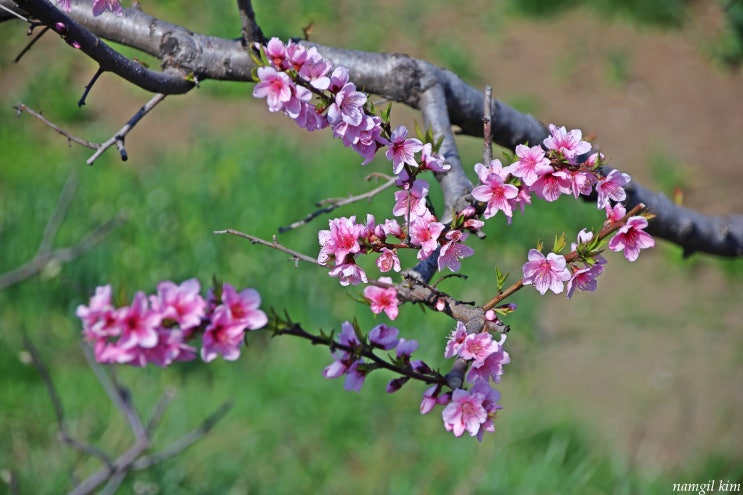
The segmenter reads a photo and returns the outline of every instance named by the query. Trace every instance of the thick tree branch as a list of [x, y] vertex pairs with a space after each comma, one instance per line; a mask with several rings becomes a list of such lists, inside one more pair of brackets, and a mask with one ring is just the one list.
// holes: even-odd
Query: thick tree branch
[[[98, 62], [101, 70], [115, 73], [126, 80], [149, 91], [171, 94], [182, 94], [193, 88], [194, 82], [188, 78], [189, 72], [164, 64], [166, 70], [159, 72], [148, 69], [141, 64], [125, 57], [104, 43], [93, 33], [92, 28], [77, 22], [45, 0], [25, 0], [22, 4], [24, 11], [61, 34], [69, 44], [77, 47], [94, 60]], [[108, 23], [116, 23], [115, 16], [92, 17], [90, 5], [79, 5], [75, 2], [73, 13], [86, 8], [91, 18]], [[129, 16], [141, 12], [133, 9], [126, 9]], [[138, 24], [142, 29], [145, 25]], [[162, 53], [167, 53], [165, 48]]]
[[[158, 20], [137, 9], [126, 9], [123, 18], [109, 15], [93, 17], [89, 2], [75, 1], [70, 15], [74, 22], [45, 0], [25, 0], [21, 8], [52, 28], [58, 22], [68, 23], [67, 39], [79, 42], [83, 51], [99, 63], [104, 70], [114, 72], [132, 83], [151, 91], [166, 94], [183, 93], [191, 88], [194, 80], [211, 79], [249, 81], [254, 66], [240, 40], [228, 40], [196, 34], [184, 28]], [[373, 53], [341, 49], [304, 42], [308, 46], [314, 46], [335, 65], [343, 65], [349, 69], [352, 80], [363, 90], [426, 112], [434, 112], [429, 95], [435, 94], [436, 104], [446, 106], [449, 123], [458, 126], [465, 135], [483, 136], [482, 116], [484, 112], [483, 98], [480, 91], [468, 85], [452, 72], [406, 55], [394, 53]], [[680, 245], [687, 254], [698, 251], [721, 256], [739, 256], [743, 254], [743, 216], [719, 217], [707, 216], [676, 206], [665, 197], [634, 184], [629, 193], [629, 207], [643, 202], [656, 217], [647, 230], [654, 235]], [[540, 143], [547, 135], [547, 128], [532, 115], [524, 114], [495, 99], [491, 107], [493, 142], [510, 149], [522, 143]], [[123, 57], [101, 42], [92, 34], [139, 49], [161, 60], [165, 71], [161, 73], [151, 71]], [[454, 171], [454, 187], [444, 186], [447, 205], [456, 205], [462, 196], [460, 189], [462, 183]], [[15, 3], [8, 0], [0, 0], [1, 5], [17, 10]], [[444, 120], [434, 115], [430, 123], [443, 126]]]

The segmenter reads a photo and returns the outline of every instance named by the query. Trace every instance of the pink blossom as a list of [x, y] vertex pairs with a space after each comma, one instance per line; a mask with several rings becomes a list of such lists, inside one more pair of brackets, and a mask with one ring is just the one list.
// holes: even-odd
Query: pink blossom
[[[346, 371], [346, 378], [344, 382], [344, 390], [351, 391], [359, 392], [364, 383], [368, 371], [363, 367], [364, 363], [363, 359], [359, 359], [351, 364]], [[358, 366], [362, 364], [362, 367]]]
[[429, 184], [424, 180], [420, 179], [416, 179], [408, 190], [396, 191], [394, 195], [396, 202], [392, 210], [393, 215], [407, 218], [411, 216], [424, 216], [428, 210], [426, 204], [426, 197], [429, 191]]
[[527, 190], [533, 192], [541, 199], [551, 202], [555, 201], [562, 194], [568, 194], [572, 192], [572, 184], [568, 172], [562, 170], [558, 171], [553, 171], [540, 176]]
[[451, 271], [456, 272], [460, 269], [462, 259], [469, 256], [473, 255], [475, 251], [470, 247], [464, 244], [464, 240], [468, 237], [468, 233], [457, 230], [451, 230], [444, 236], [449, 241], [442, 245], [437, 262], [439, 271], [441, 271], [444, 267], [448, 267]]
[[575, 251], [581, 245], [586, 245], [592, 240], [594, 236], [593, 232], [584, 228], [578, 233], [577, 238], [578, 243], [571, 243], [571, 251]]
[[284, 62], [284, 67], [288, 69], [295, 69], [298, 73], [304, 65], [307, 59], [308, 53], [307, 49], [302, 45], [290, 41], [286, 47], [286, 58]]
[[493, 421], [495, 418], [498, 410], [502, 409], [502, 406], [498, 402], [500, 399], [500, 393], [489, 386], [488, 382], [484, 381], [480, 381], [471, 388], [471, 392], [482, 395], [484, 398], [482, 405], [485, 410], [488, 418], [481, 424], [477, 434], [478, 441], [482, 441], [485, 432], [494, 432], [495, 430]]
[[392, 133], [390, 139], [390, 149], [385, 153], [388, 160], [392, 161], [393, 165], [393, 173], [398, 174], [402, 171], [405, 163], [413, 167], [418, 167], [418, 163], [414, 160], [414, 154], [422, 150], [423, 146], [422, 142], [416, 138], [407, 139], [408, 129], [404, 126], [398, 126]]
[[104, 285], [96, 288], [95, 294], [90, 299], [89, 306], [79, 305], [76, 310], [76, 315], [83, 321], [83, 334], [86, 340], [90, 342], [109, 337], [117, 337], [121, 332], [118, 326], [114, 308], [111, 302], [111, 285]]
[[420, 406], [420, 410], [421, 414], [427, 414], [432, 411], [437, 404], [437, 396], [440, 391], [440, 385], [433, 385], [424, 391], [423, 398]]
[[426, 258], [438, 247], [438, 238], [444, 229], [444, 225], [435, 221], [430, 221], [421, 217], [416, 217], [411, 221], [410, 228], [410, 240], [413, 245], [420, 246], [420, 250], [417, 256], [420, 261]]
[[506, 334], [501, 334], [500, 341], [495, 342], [497, 349], [478, 362], [473, 363], [467, 376], [467, 380], [471, 383], [475, 383], [479, 380], [487, 381], [491, 378], [495, 383], [499, 383], [503, 374], [503, 365], [510, 363], [510, 356], [503, 348], [506, 338]]
[[379, 148], [385, 140], [382, 137], [382, 123], [380, 118], [376, 116], [369, 116], [365, 115], [361, 125], [354, 133], [355, 137], [353, 143], [349, 146], [363, 158], [362, 165], [370, 163]]
[[602, 273], [606, 261], [602, 256], [601, 258], [602, 262], [597, 261], [594, 265], [588, 265], [581, 269], [575, 270], [567, 284], [567, 290], [566, 297], [571, 298], [575, 290], [577, 289], [581, 291], [595, 291], [597, 284], [596, 278]]
[[[260, 305], [261, 299], [260, 294], [254, 289], [244, 289], [238, 293], [233, 286], [225, 282], [222, 286], [222, 305], [228, 314], [231, 321], [244, 327], [250, 330], [262, 328], [268, 321], [265, 313], [258, 309]], [[220, 310], [218, 306], [215, 311]]]
[[622, 220], [626, 214], [626, 210], [622, 203], [618, 203], [613, 206], [607, 205], [604, 207], [606, 214], [606, 220], [605, 225], [607, 225], [618, 222]]
[[577, 198], [581, 195], [587, 196], [591, 194], [595, 180], [594, 174], [575, 170], [566, 170], [568, 180], [570, 183], [570, 187], [575, 198]]
[[58, 4], [60, 8], [64, 11], [69, 12], [71, 9], [71, 0], [58, 0]]
[[397, 345], [396, 354], [398, 358], [409, 358], [412, 354], [418, 347], [418, 342], [415, 340], [409, 340], [401, 337]]
[[339, 278], [339, 281], [342, 286], [353, 285], [357, 285], [361, 283], [367, 283], [368, 280], [366, 274], [363, 269], [352, 260], [352, 262], [337, 265], [332, 269], [330, 271], [328, 275], [334, 278]]
[[566, 265], [566, 261], [564, 256], [553, 253], [549, 253], [546, 257], [539, 251], [535, 249], [530, 249], [528, 256], [529, 261], [523, 265], [523, 285], [533, 284], [540, 294], [545, 294], [547, 290], [551, 290], [555, 293], [561, 293], [564, 288], [564, 282], [570, 279], [572, 275]]
[[433, 151], [433, 147], [431, 143], [425, 143], [421, 151], [420, 163], [419, 166], [420, 170], [430, 170], [434, 172], [443, 172], [447, 171], [452, 167], [448, 164], [444, 163], [444, 157]]
[[476, 436], [480, 429], [481, 425], [487, 421], [488, 415], [483, 403], [487, 398], [480, 393], [474, 393], [461, 389], [455, 389], [452, 395], [452, 400], [442, 412], [442, 416], [446, 430], [453, 432], [455, 436], [459, 437], [466, 431], [472, 436]]
[[171, 320], [177, 323], [183, 331], [200, 325], [205, 314], [206, 302], [200, 295], [200, 285], [197, 279], [189, 279], [178, 285], [170, 281], [159, 282], [157, 296], [150, 296], [150, 302], [153, 309], [161, 313], [163, 320]]
[[160, 327], [158, 331], [159, 336], [158, 345], [151, 349], [147, 349], [145, 353], [147, 362], [150, 362], [160, 367], [166, 367], [176, 361], [189, 361], [195, 359], [196, 353], [196, 349], [190, 346], [185, 343], [185, 332], [178, 329], [167, 329]]
[[446, 345], [444, 356], [446, 358], [450, 358], [456, 355], [458, 355], [468, 334], [467, 333], [465, 325], [461, 321], [457, 321], [456, 328], [451, 332]]
[[94, 0], [93, 5], [92, 11], [94, 16], [99, 16], [108, 9], [117, 16], [123, 16], [123, 11], [119, 0]]
[[278, 71], [272, 67], [258, 67], [257, 74], [259, 81], [253, 89], [253, 96], [257, 98], [267, 98], [268, 108], [270, 112], [275, 112], [284, 110], [291, 106], [296, 106], [295, 116], [299, 116], [299, 101], [294, 98], [294, 83], [286, 73]]
[[[393, 287], [384, 288], [370, 285], [363, 290], [364, 297], [371, 303], [371, 309], [373, 313], [378, 314], [384, 311], [389, 318], [393, 321], [398, 315], [398, 308], [399, 302], [397, 298], [397, 290]], [[378, 281], [391, 284], [392, 280], [387, 277], [381, 277]]]
[[[332, 363], [323, 370], [323, 376], [329, 379], [338, 377], [347, 374], [344, 386], [347, 390], [360, 390], [365, 378], [366, 372], [358, 368], [358, 364], [363, 364], [362, 360], [357, 360], [353, 352], [346, 350], [338, 350], [333, 353], [334, 362]], [[339, 343], [352, 349], [360, 347], [361, 343], [356, 333], [354, 325], [347, 321], [342, 324], [342, 329], [338, 339]]]
[[286, 48], [283, 42], [278, 37], [273, 37], [268, 42], [266, 46], [265, 52], [268, 59], [275, 68], [279, 69], [283, 67], [286, 56]]
[[328, 122], [324, 115], [321, 114], [315, 106], [302, 100], [300, 106], [299, 113], [293, 119], [297, 125], [311, 132], [323, 129], [328, 126]]
[[540, 176], [550, 172], [553, 170], [550, 164], [550, 160], [546, 158], [545, 153], [541, 146], [528, 147], [524, 145], [517, 145], [516, 150], [516, 154], [519, 158], [512, 166], [512, 175], [519, 177], [526, 186], [531, 186]]
[[499, 351], [500, 347], [499, 343], [493, 340], [492, 335], [488, 332], [480, 332], [478, 333], [468, 334], [465, 338], [458, 352], [459, 357], [464, 359], [473, 361], [472, 366], [479, 367], [483, 364], [486, 358], [492, 354]]
[[330, 85], [330, 78], [327, 74], [331, 71], [332, 66], [328, 61], [324, 60], [315, 47], [311, 47], [306, 54], [306, 60], [299, 71], [299, 75], [310, 82], [313, 87], [320, 90], [327, 90]]
[[352, 348], [356, 348], [362, 345], [359, 339], [353, 324], [346, 320], [342, 325], [341, 329], [341, 333], [339, 335], [339, 342], [344, 345]]
[[389, 350], [395, 348], [398, 344], [400, 340], [398, 337], [399, 331], [397, 328], [383, 324], [379, 324], [370, 330], [368, 337], [371, 344], [383, 350]]
[[204, 362], [210, 362], [215, 359], [218, 355], [222, 355], [225, 360], [233, 361], [239, 358], [240, 354], [240, 347], [243, 341], [245, 330], [245, 325], [241, 323], [236, 323], [228, 311], [222, 309], [214, 312], [210, 323], [205, 330], [202, 339], [201, 357]]
[[123, 349], [129, 349], [136, 346], [144, 348], [151, 348], [156, 346], [158, 342], [158, 334], [156, 330], [160, 324], [163, 316], [158, 312], [148, 308], [147, 297], [143, 292], [137, 292], [134, 297], [130, 306], [119, 308], [116, 312], [115, 316], [117, 320], [117, 324], [121, 330], [121, 336], [117, 344]]
[[484, 213], [484, 218], [491, 218], [499, 211], [503, 211], [508, 218], [512, 218], [512, 210], [509, 200], [515, 199], [518, 194], [518, 189], [515, 185], [504, 183], [509, 174], [507, 170], [503, 168], [499, 160], [492, 160], [490, 167], [486, 167], [479, 163], [475, 165], [475, 170], [483, 185], [475, 187], [472, 191], [472, 196], [479, 201], [487, 202], [487, 206]]
[[396, 219], [386, 219], [382, 227], [383, 231], [388, 235], [394, 236], [399, 239], [404, 239], [405, 235]]
[[617, 252], [622, 250], [627, 260], [632, 262], [636, 260], [639, 256], [641, 249], [649, 248], [654, 246], [654, 239], [647, 233], [643, 230], [649, 225], [647, 219], [641, 216], [633, 216], [628, 219], [624, 226], [621, 227], [610, 241], [608, 246], [610, 250]]
[[349, 219], [344, 217], [332, 219], [329, 222], [330, 230], [321, 230], [318, 235], [321, 248], [318, 258], [318, 263], [325, 266], [331, 257], [334, 259], [336, 266], [345, 262], [348, 256], [359, 252], [361, 248], [358, 240], [365, 230], [364, 226], [356, 223], [356, 217], [352, 215]]
[[388, 248], [382, 247], [380, 256], [377, 259], [376, 263], [380, 271], [384, 273], [393, 270], [396, 272], [400, 272], [401, 268], [400, 261], [396, 253]]
[[542, 142], [548, 149], [558, 151], [571, 163], [575, 163], [575, 159], [579, 156], [588, 152], [591, 150], [591, 144], [582, 140], [582, 132], [578, 129], [567, 131], [564, 126], [559, 128], [550, 123], [549, 128], [551, 135]]
[[363, 107], [367, 100], [367, 96], [360, 92], [356, 91], [356, 86], [352, 83], [346, 83], [336, 94], [332, 104], [328, 108], [328, 119], [331, 125], [341, 121], [351, 126], [359, 126], [362, 122], [364, 114]]
[[597, 204], [599, 209], [605, 208], [610, 205], [610, 201], [621, 202], [626, 199], [626, 193], [623, 187], [632, 180], [629, 175], [614, 169], [609, 172], [609, 174], [604, 177], [599, 178], [595, 188], [598, 194]]

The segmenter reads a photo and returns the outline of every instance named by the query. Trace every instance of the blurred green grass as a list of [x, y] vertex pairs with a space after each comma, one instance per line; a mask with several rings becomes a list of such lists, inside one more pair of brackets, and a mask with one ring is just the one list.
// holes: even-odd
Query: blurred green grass
[[[285, 133], [262, 128], [260, 115], [241, 129], [217, 125], [186, 129], [180, 143], [121, 163], [112, 151], [91, 169], [83, 165], [89, 151], [65, 146], [60, 138], [26, 117], [15, 121], [9, 106], [19, 100], [43, 107], [48, 117], [91, 139], [107, 135], [95, 116], [75, 108], [80, 84], [69, 67], [87, 67], [75, 52], [49, 44], [57, 58], [27, 84], [2, 95], [0, 193], [0, 273], [12, 269], [32, 256], [66, 179], [74, 174], [80, 182], [56, 245], [70, 244], [124, 208], [132, 220], [86, 256], [0, 293], [0, 432], [0, 468], [14, 472], [24, 493], [58, 493], [71, 487], [70, 472], [82, 478], [100, 467], [61, 445], [45, 387], [24, 354], [20, 334], [27, 333], [40, 349], [62, 395], [72, 434], [117, 453], [125, 450], [131, 440], [127, 426], [101, 390], [79, 351], [79, 324], [73, 313], [97, 284], [110, 283], [130, 296], [137, 290], [152, 292], [160, 279], [182, 280], [196, 275], [205, 284], [214, 274], [238, 287], [258, 287], [266, 307], [288, 308], [292, 317], [310, 329], [338, 328], [343, 320], [357, 316], [365, 329], [377, 321], [320, 268], [293, 268], [284, 255], [233, 237], [212, 235], [213, 230], [233, 227], [268, 239], [282, 226], [304, 216], [320, 198], [364, 191], [363, 176], [382, 167], [379, 163], [361, 169], [358, 158], [324, 136], [311, 140], [289, 124]], [[544, 404], [530, 394], [531, 382], [523, 361], [514, 359], [501, 387], [504, 397], [496, 434], [481, 444], [444, 433], [438, 413], [423, 418], [416, 412], [422, 388], [412, 383], [391, 397], [382, 393], [388, 376], [381, 372], [371, 375], [360, 394], [344, 393], [341, 381], [322, 380], [320, 372], [331, 360], [328, 350], [285, 339], [268, 340], [256, 334], [237, 363], [187, 364], [167, 369], [123, 369], [118, 372], [143, 413], [151, 409], [166, 386], [180, 391], [154, 441], [161, 448], [198, 424], [223, 401], [232, 398], [235, 407], [205, 440], [180, 456], [146, 472], [133, 474], [122, 492], [155, 488], [160, 493], [300, 493], [310, 491], [321, 493], [667, 493], [674, 473], [650, 474], [637, 471], [595, 438], [593, 432], [567, 411], [543, 411]], [[572, 239], [578, 226], [600, 221], [594, 208], [562, 200], [558, 208], [540, 204], [515, 217], [506, 242], [501, 233], [505, 224], [496, 220], [488, 226], [489, 241], [478, 264], [464, 261], [467, 282], [451, 279], [441, 285], [466, 300], [481, 300], [492, 286], [495, 265], [515, 273], [523, 261], [524, 248], [564, 230]], [[297, 35], [309, 19], [325, 31], [343, 21], [346, 28], [329, 34], [350, 47], [372, 50], [386, 33], [369, 20], [369, 10], [357, 3], [277, 1], [273, 8], [280, 16], [256, 7], [267, 34]], [[165, 0], [152, 5], [153, 13], [213, 35], [237, 36], [231, 2], [213, 2], [213, 8]], [[421, 343], [420, 355], [434, 366], [446, 366], [438, 357], [450, 320], [406, 306], [395, 325]], [[539, 299], [530, 292], [516, 298], [520, 308], [509, 322], [516, 329], [508, 343], [521, 352], [534, 345]], [[241, 106], [248, 91], [242, 86], [207, 82], [191, 102], [202, 107], [221, 100]], [[312, 255], [318, 251], [314, 232], [326, 224], [322, 218], [307, 227], [278, 237], [283, 244]], [[687, 474], [704, 479], [715, 476], [741, 476], [730, 459], [722, 458], [707, 465], [689, 466]], [[435, 40], [413, 2], [402, 8], [399, 21], [426, 40]], [[373, 202], [340, 209], [338, 215], [374, 213], [383, 219], [390, 205], [391, 192]], [[440, 51], [438, 64], [457, 63], [466, 48], [455, 44]], [[462, 155], [468, 163], [479, 160], [480, 141], [462, 139]], [[0, 36], [5, 53], [13, 38]], [[103, 101], [94, 112], [106, 112]]]

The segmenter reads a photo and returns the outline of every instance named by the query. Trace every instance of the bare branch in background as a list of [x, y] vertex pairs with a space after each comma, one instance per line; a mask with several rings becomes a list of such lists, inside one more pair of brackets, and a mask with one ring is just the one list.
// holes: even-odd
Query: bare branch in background
[[76, 178], [70, 177], [67, 182], [53, 213], [45, 228], [43, 236], [36, 254], [31, 260], [10, 271], [0, 275], [0, 291], [41, 273], [51, 263], [63, 264], [78, 258], [96, 246], [112, 232], [128, 221], [128, 214], [122, 210], [114, 217], [92, 231], [78, 243], [69, 247], [53, 249], [53, 243], [59, 229], [62, 224], [76, 187]]

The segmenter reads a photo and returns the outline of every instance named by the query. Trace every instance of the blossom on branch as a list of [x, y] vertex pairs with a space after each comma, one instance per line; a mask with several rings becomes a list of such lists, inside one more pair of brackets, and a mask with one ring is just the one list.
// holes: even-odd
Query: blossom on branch
[[641, 249], [649, 248], [654, 246], [654, 239], [644, 230], [648, 225], [647, 219], [641, 216], [633, 216], [628, 219], [624, 226], [621, 227], [610, 241], [608, 246], [610, 250], [617, 252], [622, 251], [626, 259], [633, 263], [639, 256]]
[[[399, 302], [397, 298], [397, 290], [393, 287], [384, 288], [372, 285], [368, 285], [363, 292], [364, 296], [371, 304], [371, 309], [373, 313], [378, 314], [384, 311], [389, 318], [393, 321], [398, 315], [398, 308]], [[392, 280], [388, 277], [380, 277], [379, 281], [384, 283], [391, 284]]]
[[523, 265], [523, 284], [528, 285], [533, 284], [539, 293], [543, 295], [549, 290], [557, 294], [564, 290], [564, 282], [568, 281], [571, 277], [570, 271], [567, 267], [566, 261], [564, 256], [553, 253], [549, 253], [546, 257], [539, 251], [535, 249], [530, 249], [528, 256], [528, 262]]

